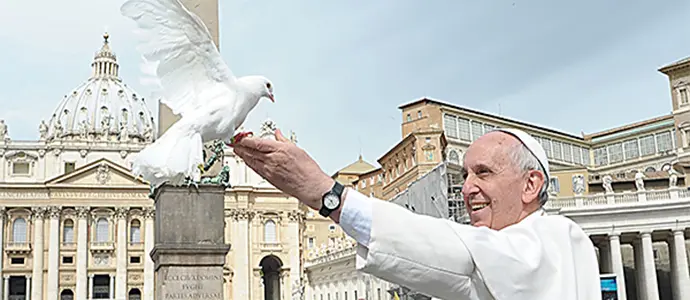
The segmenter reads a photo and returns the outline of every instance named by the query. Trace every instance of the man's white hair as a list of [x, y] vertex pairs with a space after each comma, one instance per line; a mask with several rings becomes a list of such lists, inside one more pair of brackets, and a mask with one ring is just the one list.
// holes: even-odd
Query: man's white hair
[[[517, 143], [517, 145], [510, 148], [509, 153], [511, 160], [519, 170], [526, 172], [532, 170], [537, 170], [543, 173], [546, 180], [546, 173], [537, 159], [528, 148], [521, 143]], [[545, 181], [542, 186], [540, 191], [538, 195], [540, 206], [544, 206], [547, 201], [549, 197], [548, 190], [548, 184], [550, 183]]]

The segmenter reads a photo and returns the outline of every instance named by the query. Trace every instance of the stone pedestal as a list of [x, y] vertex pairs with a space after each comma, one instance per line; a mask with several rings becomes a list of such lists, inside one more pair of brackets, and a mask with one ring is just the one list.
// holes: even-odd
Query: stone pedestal
[[194, 188], [169, 186], [165, 185], [159, 188], [155, 195], [155, 228], [154, 247], [150, 254], [155, 265], [155, 299], [160, 300], [187, 299], [224, 300], [223, 283], [223, 268], [230, 245], [225, 244], [224, 223], [224, 187], [212, 185], [200, 185], [198, 191]]

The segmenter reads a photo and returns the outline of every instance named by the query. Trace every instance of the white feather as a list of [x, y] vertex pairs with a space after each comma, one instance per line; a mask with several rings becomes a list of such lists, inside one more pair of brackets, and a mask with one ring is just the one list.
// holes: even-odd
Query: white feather
[[153, 87], [155, 93], [161, 96], [161, 101], [172, 109], [173, 113], [181, 115], [181, 119], [176, 122], [159, 138], [136, 155], [132, 167], [133, 175], [142, 177], [156, 187], [166, 182], [175, 185], [183, 184], [185, 177], [198, 178], [198, 165], [203, 163], [202, 151], [203, 143], [217, 139], [229, 142], [236, 130], [244, 121], [247, 115], [256, 105], [261, 97], [273, 94], [268, 79], [260, 76], [248, 76], [236, 78], [222, 59], [208, 30], [198, 17], [191, 13], [177, 0], [129, 0], [121, 6], [121, 14], [134, 20], [138, 26], [136, 33], [142, 39], [137, 48], [144, 59], [142, 66], [142, 82]]

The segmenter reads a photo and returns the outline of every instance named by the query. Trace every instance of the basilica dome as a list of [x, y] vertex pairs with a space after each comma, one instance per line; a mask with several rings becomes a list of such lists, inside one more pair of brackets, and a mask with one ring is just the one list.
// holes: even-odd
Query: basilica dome
[[119, 76], [119, 67], [116, 56], [111, 50], [108, 39], [108, 33], [103, 35], [104, 41], [102, 48], [96, 53], [92, 65], [92, 74], [90, 78], [65, 95], [54, 111], [48, 123], [41, 123], [41, 137], [50, 140], [76, 140], [122, 142], [151, 142], [155, 136], [155, 128], [152, 114], [147, 106], [144, 98], [124, 83]]

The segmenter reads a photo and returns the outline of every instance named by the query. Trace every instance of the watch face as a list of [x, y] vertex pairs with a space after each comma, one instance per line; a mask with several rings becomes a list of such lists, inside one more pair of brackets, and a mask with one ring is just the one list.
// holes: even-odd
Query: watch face
[[334, 209], [339, 205], [340, 199], [336, 195], [330, 194], [326, 196], [324, 200], [324, 206], [329, 209]]

